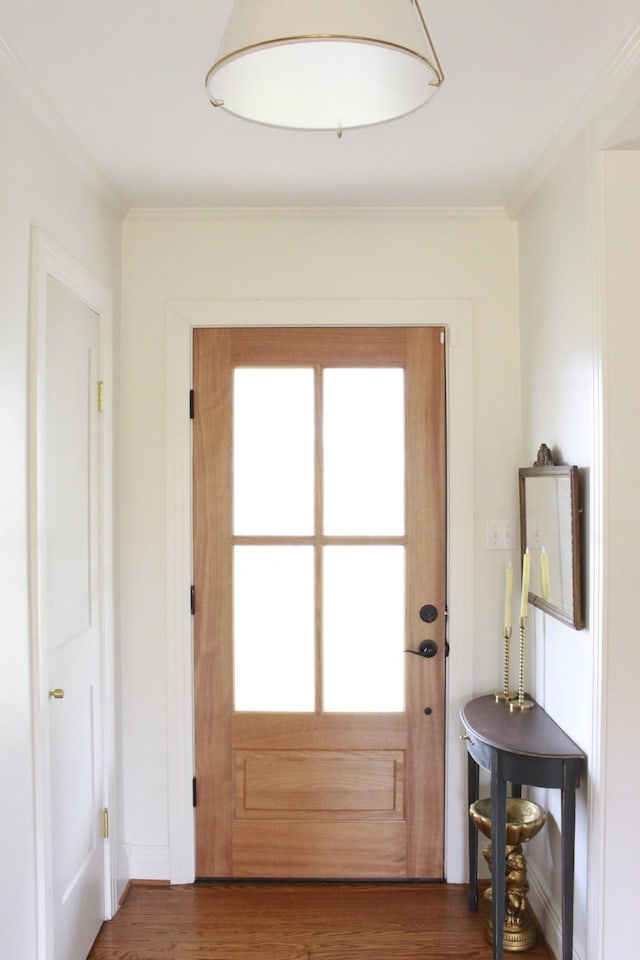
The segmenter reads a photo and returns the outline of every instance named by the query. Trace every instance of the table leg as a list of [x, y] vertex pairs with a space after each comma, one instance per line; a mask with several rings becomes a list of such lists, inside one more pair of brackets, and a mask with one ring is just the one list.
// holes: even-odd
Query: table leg
[[566, 763], [563, 776], [562, 801], [561, 849], [562, 877], [562, 960], [572, 960], [573, 952], [574, 877], [575, 812], [575, 783], [568, 781]]
[[493, 754], [491, 766], [491, 864], [493, 940], [493, 960], [503, 960], [503, 941], [505, 906], [505, 861], [506, 839], [506, 781], [502, 775], [499, 755]]
[[[478, 829], [469, 815], [468, 820], [468, 846], [469, 868], [468, 907], [470, 911], [477, 911], [478, 905]], [[469, 752], [468, 755], [468, 800], [469, 808], [479, 797], [479, 766]]]

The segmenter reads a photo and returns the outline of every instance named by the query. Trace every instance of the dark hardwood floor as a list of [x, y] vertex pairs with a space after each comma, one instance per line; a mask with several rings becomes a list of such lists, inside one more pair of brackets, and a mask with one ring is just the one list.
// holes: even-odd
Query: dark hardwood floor
[[[484, 904], [477, 914], [467, 910], [466, 887], [442, 884], [253, 883], [176, 886], [132, 884], [116, 917], [104, 925], [87, 960], [491, 960], [491, 949], [484, 937]], [[540, 942], [534, 949], [518, 955], [524, 958], [547, 958], [551, 956]]]

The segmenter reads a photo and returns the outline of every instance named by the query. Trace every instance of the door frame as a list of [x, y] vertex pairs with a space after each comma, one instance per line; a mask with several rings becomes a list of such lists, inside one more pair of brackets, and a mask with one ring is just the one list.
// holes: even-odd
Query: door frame
[[36, 884], [37, 960], [50, 960], [53, 956], [53, 928], [51, 828], [51, 782], [48, 758], [50, 743], [50, 711], [47, 680], [47, 653], [41, 626], [40, 600], [43, 586], [45, 544], [43, 540], [46, 409], [45, 405], [46, 383], [47, 279], [52, 276], [99, 316], [99, 345], [98, 378], [107, 384], [107, 397], [99, 422], [99, 585], [102, 628], [100, 658], [102, 703], [103, 775], [103, 806], [110, 811], [110, 837], [104, 843], [104, 917], [109, 920], [116, 910], [115, 829], [115, 767], [116, 759], [114, 683], [113, 612], [113, 514], [112, 499], [113, 477], [112, 437], [113, 432], [112, 373], [113, 308], [111, 291], [63, 248], [40, 229], [33, 227], [31, 239], [29, 378], [29, 558], [32, 710], [33, 736]]
[[445, 872], [449, 882], [463, 883], [466, 873], [465, 856], [467, 829], [466, 792], [466, 759], [459, 743], [459, 711], [473, 686], [473, 549], [474, 519], [473, 496], [473, 365], [472, 306], [469, 300], [384, 300], [234, 301], [175, 301], [167, 304], [165, 339], [166, 617], [169, 847], [169, 882], [190, 884], [195, 878], [195, 829], [191, 785], [194, 772], [193, 675], [193, 627], [189, 598], [193, 580], [192, 539], [192, 433], [189, 415], [189, 392], [192, 386], [192, 334], [195, 327], [314, 326], [445, 326], [447, 343], [447, 587], [449, 616], [448, 635], [451, 653], [447, 664], [445, 789]]

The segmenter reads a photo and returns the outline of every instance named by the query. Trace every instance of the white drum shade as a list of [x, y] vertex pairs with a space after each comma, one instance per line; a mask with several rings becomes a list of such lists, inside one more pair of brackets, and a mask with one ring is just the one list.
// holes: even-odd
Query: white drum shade
[[236, 0], [223, 38], [218, 58], [206, 77], [206, 88], [212, 103], [240, 117], [273, 126], [315, 130], [340, 130], [384, 122], [414, 111], [428, 101], [442, 83], [444, 77], [417, 0]]

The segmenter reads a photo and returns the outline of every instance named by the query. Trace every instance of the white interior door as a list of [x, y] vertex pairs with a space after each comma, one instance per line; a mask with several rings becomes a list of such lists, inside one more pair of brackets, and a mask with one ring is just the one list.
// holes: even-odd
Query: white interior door
[[103, 831], [103, 783], [104, 755], [101, 659], [102, 631], [100, 584], [100, 454], [97, 392], [99, 375], [100, 317], [56, 279], [47, 277], [44, 431], [39, 439], [44, 455], [40, 492], [40, 530], [44, 537], [40, 552], [40, 631], [49, 706], [48, 751], [50, 891], [49, 917], [52, 922], [53, 960], [85, 960], [105, 915], [105, 861]]

